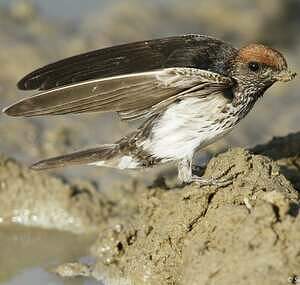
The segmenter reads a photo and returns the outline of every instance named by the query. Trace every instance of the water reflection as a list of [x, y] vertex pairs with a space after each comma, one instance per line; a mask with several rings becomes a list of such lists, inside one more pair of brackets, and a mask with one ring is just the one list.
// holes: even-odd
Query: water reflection
[[88, 250], [95, 237], [90, 236], [82, 236], [60, 231], [39, 229], [35, 228], [28, 228], [21, 226], [12, 225], [10, 226], [1, 226], [0, 229], [0, 284], [8, 284], [12, 285], [17, 284], [77, 284], [100, 284], [93, 281], [87, 281], [80, 278], [76, 279], [64, 280], [49, 272], [55, 266], [65, 262], [76, 261], [81, 257], [88, 255]]

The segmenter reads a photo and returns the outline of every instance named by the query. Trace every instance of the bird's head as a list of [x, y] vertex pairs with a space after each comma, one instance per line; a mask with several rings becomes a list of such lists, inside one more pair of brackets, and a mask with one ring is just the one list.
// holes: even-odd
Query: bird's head
[[277, 81], [286, 82], [292, 80], [297, 74], [290, 71], [289, 72], [286, 60], [280, 52], [276, 50], [260, 44], [250, 44], [240, 49], [233, 61], [231, 67], [230, 75], [237, 81], [239, 88], [248, 94], [259, 97], [262, 96], [265, 91]]

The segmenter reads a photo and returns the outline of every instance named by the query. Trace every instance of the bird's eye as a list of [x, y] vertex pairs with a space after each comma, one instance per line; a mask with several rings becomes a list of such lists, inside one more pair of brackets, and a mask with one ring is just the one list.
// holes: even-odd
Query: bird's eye
[[249, 62], [248, 65], [249, 70], [253, 71], [251, 72], [255, 72], [259, 71], [260, 67], [260, 64], [256, 62]]

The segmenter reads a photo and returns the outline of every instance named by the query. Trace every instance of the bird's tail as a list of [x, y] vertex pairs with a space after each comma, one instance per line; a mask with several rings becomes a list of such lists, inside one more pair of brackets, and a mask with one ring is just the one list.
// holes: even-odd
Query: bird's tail
[[83, 164], [110, 167], [123, 169], [126, 168], [138, 168], [138, 162], [134, 158], [129, 155], [126, 155], [121, 152], [119, 144], [110, 144], [106, 145], [103, 145], [96, 148], [89, 149], [68, 154], [40, 161], [32, 165], [31, 168], [37, 170], [41, 170], [62, 167], [73, 165], [79, 165]]

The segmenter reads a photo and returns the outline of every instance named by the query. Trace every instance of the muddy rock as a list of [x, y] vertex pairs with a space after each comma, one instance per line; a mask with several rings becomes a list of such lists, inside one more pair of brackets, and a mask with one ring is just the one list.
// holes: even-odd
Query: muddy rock
[[[60, 179], [49, 176], [45, 174], [31, 171], [26, 167], [21, 165], [15, 161], [4, 156], [0, 156], [0, 199], [1, 203], [0, 212], [0, 217], [1, 223], [7, 224], [12, 223], [16, 223], [29, 226], [36, 226], [49, 229], [56, 229], [65, 230], [77, 233], [83, 233], [95, 231], [100, 223], [109, 215], [110, 209], [105, 197], [98, 194], [92, 184], [85, 182], [79, 182], [73, 185], [69, 185], [65, 183]], [[105, 207], [101, 206], [105, 203]]]
[[284, 137], [274, 137], [268, 144], [259, 145], [252, 149], [252, 153], [262, 154], [267, 156], [273, 160], [275, 160], [280, 167], [280, 170], [292, 183], [297, 190], [300, 191], [300, 132], [294, 133]]
[[222, 187], [211, 186], [201, 187], [193, 185], [167, 190], [163, 188], [141, 189], [137, 202], [140, 211], [127, 224], [120, 220], [118, 224], [101, 232], [97, 241], [90, 252], [97, 257], [97, 263], [92, 273], [95, 278], [106, 280], [109, 285], [118, 280], [127, 280], [127, 284], [241, 284], [262, 284], [284, 284], [288, 278], [299, 271], [300, 243], [299, 239], [300, 221], [298, 216], [299, 206], [299, 195], [290, 182], [280, 173], [280, 169], [275, 162], [264, 156], [252, 154], [242, 149], [233, 149], [212, 159], [209, 163], [205, 172], [206, 177], [221, 177], [230, 181], [229, 185]]

